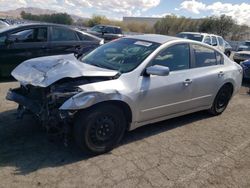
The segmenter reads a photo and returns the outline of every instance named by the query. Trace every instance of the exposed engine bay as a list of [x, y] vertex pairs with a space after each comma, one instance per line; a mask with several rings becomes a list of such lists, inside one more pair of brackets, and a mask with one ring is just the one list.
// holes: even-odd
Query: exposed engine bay
[[58, 81], [47, 87], [42, 87], [30, 85], [22, 85], [18, 88], [12, 89], [7, 93], [6, 99], [19, 103], [18, 112], [18, 117], [22, 118], [25, 113], [31, 113], [35, 115], [39, 121], [46, 129], [48, 133], [53, 134], [68, 135], [70, 131], [70, 126], [72, 122], [74, 116], [77, 111], [68, 111], [59, 109], [66, 100], [79, 93], [83, 90], [77, 86], [98, 82], [109, 80], [114, 78], [110, 77], [80, 77], [78, 78], [64, 78]]

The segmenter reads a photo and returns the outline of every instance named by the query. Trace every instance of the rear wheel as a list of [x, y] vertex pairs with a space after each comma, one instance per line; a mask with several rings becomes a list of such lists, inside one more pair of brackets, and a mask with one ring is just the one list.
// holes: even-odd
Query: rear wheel
[[99, 154], [107, 152], [111, 150], [119, 143], [123, 136], [126, 128], [127, 123], [123, 111], [119, 108], [110, 104], [105, 105], [98, 105], [94, 107], [87, 111], [79, 113], [74, 126], [74, 134], [75, 140], [78, 146], [83, 150], [88, 153], [95, 154]]
[[227, 106], [232, 96], [233, 90], [231, 86], [229, 85], [224, 85], [219, 91], [216, 96], [212, 106], [210, 110], [209, 108], [209, 112], [213, 115], [218, 115], [222, 113], [223, 113]]

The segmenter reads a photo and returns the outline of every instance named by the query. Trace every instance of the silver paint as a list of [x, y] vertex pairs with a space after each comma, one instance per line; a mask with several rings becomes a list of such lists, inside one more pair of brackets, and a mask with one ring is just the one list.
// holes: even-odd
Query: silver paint
[[[145, 76], [142, 74], [150, 61], [157, 53], [171, 45], [185, 42], [202, 45], [208, 48], [216, 49], [208, 45], [193, 41], [171, 37], [156, 35], [143, 35], [130, 37], [135, 39], [156, 42], [162, 41], [162, 45], [151, 54], [134, 70], [130, 72], [122, 74], [118, 79], [113, 79], [106, 81], [97, 82], [79, 86], [82, 91], [69, 99], [59, 108], [62, 110], [76, 110], [85, 109], [98, 103], [106, 101], [119, 101], [128, 105], [132, 113], [132, 121], [130, 125], [130, 130], [146, 124], [151, 123], [210, 108], [218, 91], [224, 84], [229, 82], [233, 84], [234, 88], [234, 94], [238, 91], [241, 85], [242, 77], [242, 71], [241, 67], [222, 54], [224, 58], [224, 65], [219, 65], [175, 71], [171, 71], [168, 76], [155, 76], [157, 75]], [[46, 87], [58, 80], [65, 77], [94, 76], [115, 76], [117, 72], [88, 65], [79, 62], [71, 55], [67, 56], [59, 56], [40, 58], [27, 61], [15, 69], [11, 74], [23, 84], [30, 84], [42, 87]]]

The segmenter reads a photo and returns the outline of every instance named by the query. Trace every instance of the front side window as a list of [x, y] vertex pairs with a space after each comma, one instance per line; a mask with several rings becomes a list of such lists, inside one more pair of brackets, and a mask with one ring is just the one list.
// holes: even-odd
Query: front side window
[[204, 40], [204, 43], [211, 45], [211, 37], [210, 36], [206, 36]]
[[9, 37], [17, 43], [35, 42], [46, 42], [47, 40], [47, 28], [34, 28], [32, 29], [28, 29], [16, 32], [17, 33], [12, 33]]
[[120, 71], [118, 72], [123, 73], [129, 72], [133, 70], [143, 62], [154, 50], [160, 46], [160, 44], [152, 42], [140, 40], [125, 38], [111, 42], [107, 43], [99, 47], [82, 58], [81, 61], [84, 63], [103, 68]]
[[212, 36], [212, 44], [213, 46], [217, 46], [217, 40], [215, 36]]
[[195, 67], [203, 67], [215, 65], [217, 64], [217, 60], [216, 58], [215, 51], [211, 49], [200, 45], [194, 44], [192, 46], [194, 52], [195, 62]]
[[162, 51], [152, 60], [151, 64], [154, 65], [159, 65], [168, 67], [170, 71], [174, 71], [179, 70], [188, 69], [190, 64], [190, 52], [189, 45], [187, 44], [179, 44], [172, 46]]
[[78, 39], [74, 31], [70, 30], [71, 29], [57, 27], [53, 27], [51, 37], [51, 41], [78, 41]]

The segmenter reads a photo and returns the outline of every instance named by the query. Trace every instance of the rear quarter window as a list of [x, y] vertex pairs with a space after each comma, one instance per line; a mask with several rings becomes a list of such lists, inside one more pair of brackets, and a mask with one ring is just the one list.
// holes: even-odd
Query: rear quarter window
[[224, 64], [224, 60], [223, 55], [222, 55], [218, 52], [216, 52], [216, 60], [217, 64]]
[[192, 44], [192, 47], [194, 54], [195, 63], [195, 67], [203, 67], [212, 66], [217, 64], [217, 60], [216, 53], [215, 51], [211, 49], [200, 45], [194, 44]]
[[220, 37], [218, 37], [219, 44], [220, 46], [224, 46], [224, 40]]

